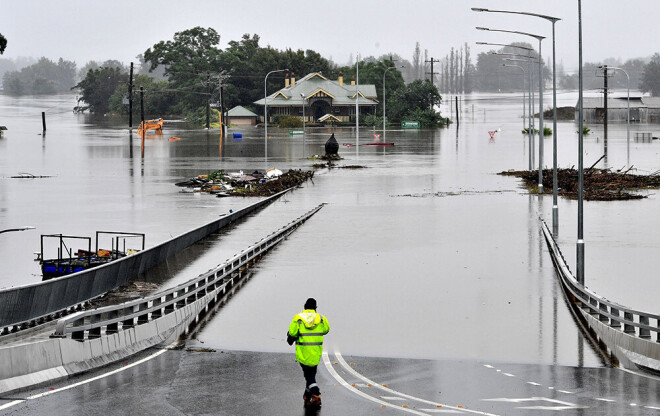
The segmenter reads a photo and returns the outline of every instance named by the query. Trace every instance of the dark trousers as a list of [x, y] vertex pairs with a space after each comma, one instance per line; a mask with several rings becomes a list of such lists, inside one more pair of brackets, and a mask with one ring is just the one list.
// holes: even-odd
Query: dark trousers
[[303, 371], [304, 376], [306, 383], [306, 387], [305, 391], [310, 393], [314, 395], [320, 395], [320, 390], [317, 384], [316, 385], [316, 380], [317, 366], [307, 366], [303, 364], [300, 364]]

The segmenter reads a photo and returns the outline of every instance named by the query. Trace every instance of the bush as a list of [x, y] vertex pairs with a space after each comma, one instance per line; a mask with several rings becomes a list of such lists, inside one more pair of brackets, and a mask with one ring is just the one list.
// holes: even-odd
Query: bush
[[290, 116], [283, 116], [285, 117], [281, 117], [277, 120], [279, 127], [284, 128], [298, 128], [303, 126], [303, 122], [301, 118]]
[[382, 126], [383, 118], [370, 114], [360, 118], [361, 123], [359, 124], [364, 125], [371, 127], [376, 126]]
[[422, 128], [429, 128], [440, 127], [445, 124], [445, 119], [436, 110], [415, 108], [414, 110], [408, 111], [402, 119], [402, 121], [406, 120], [415, 121], [419, 121]]
[[553, 132], [551, 128], [547, 127], [544, 127], [544, 136], [547, 136], [552, 135]]

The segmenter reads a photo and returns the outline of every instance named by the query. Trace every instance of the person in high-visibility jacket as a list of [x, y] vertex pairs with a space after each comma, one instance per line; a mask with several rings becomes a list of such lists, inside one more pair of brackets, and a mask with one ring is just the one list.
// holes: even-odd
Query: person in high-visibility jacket
[[317, 304], [315, 298], [310, 298], [305, 302], [303, 311], [295, 315], [289, 327], [287, 335], [287, 342], [291, 345], [296, 341], [296, 359], [301, 365], [306, 383], [306, 387], [303, 397], [305, 407], [312, 406], [321, 406], [321, 394], [316, 379], [317, 368], [323, 351], [323, 336], [329, 332], [330, 328], [329, 324], [326, 318], [316, 312]]

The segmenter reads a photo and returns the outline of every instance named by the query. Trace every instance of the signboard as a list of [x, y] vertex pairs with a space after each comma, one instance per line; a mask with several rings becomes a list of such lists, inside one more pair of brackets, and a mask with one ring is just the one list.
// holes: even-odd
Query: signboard
[[302, 130], [289, 130], [289, 134], [292, 135], [297, 135], [304, 134], [304, 131]]
[[418, 121], [402, 121], [401, 126], [404, 129], [419, 129], [420, 127], [420, 122]]

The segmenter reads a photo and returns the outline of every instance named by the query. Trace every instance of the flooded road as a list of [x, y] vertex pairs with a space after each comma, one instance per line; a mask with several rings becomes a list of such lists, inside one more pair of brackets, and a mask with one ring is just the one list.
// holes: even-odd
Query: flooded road
[[[516, 179], [495, 174], [508, 169], [527, 169], [529, 149], [526, 136], [521, 135], [521, 97], [480, 95], [465, 99], [459, 128], [416, 131], [388, 130], [386, 139], [397, 144], [393, 147], [340, 147], [341, 165], [361, 165], [364, 169], [318, 169], [313, 180], [229, 230], [205, 240], [145, 278], [171, 285], [185, 281], [217, 264], [320, 203], [329, 204], [255, 266], [253, 277], [197, 336], [201, 342], [218, 348], [276, 352], [290, 351], [283, 338], [288, 322], [309, 296], [317, 298], [320, 312], [327, 316], [332, 328], [325, 345], [344, 354], [412, 358], [451, 359], [578, 366], [601, 366], [603, 361], [581, 336], [565, 304], [538, 223], [539, 217], [551, 220], [552, 196], [529, 195]], [[41, 280], [33, 252], [39, 250], [39, 234], [93, 235], [96, 230], [144, 232], [149, 247], [229, 211], [248, 204], [253, 200], [181, 193], [172, 183], [217, 169], [248, 172], [266, 167], [311, 169], [312, 162], [303, 157], [321, 153], [330, 130], [310, 129], [304, 139], [277, 128], [269, 129], [268, 160], [265, 164], [263, 129], [244, 129], [242, 141], [220, 140], [219, 132], [184, 130], [170, 122], [161, 136], [151, 135], [145, 142], [145, 158], [140, 157], [140, 139], [114, 120], [71, 114], [74, 96], [17, 99], [0, 96], [0, 124], [10, 128], [0, 140], [0, 230], [23, 225], [37, 226], [37, 230], [0, 234], [0, 287], [16, 286]], [[648, 198], [637, 201], [585, 203], [586, 285], [612, 301], [657, 314], [655, 271], [660, 268], [660, 259], [654, 255], [658, 202], [653, 190]], [[560, 231], [558, 241], [572, 269], [575, 263], [576, 201], [559, 200]], [[626, 164], [626, 125], [610, 125], [606, 159], [597, 166], [618, 169]], [[559, 167], [577, 166], [577, 136], [574, 122], [559, 122]], [[631, 162], [642, 174], [656, 171], [660, 144], [631, 142]], [[585, 138], [585, 168], [595, 163], [606, 150], [601, 126], [590, 126], [593, 132]], [[354, 129], [346, 128], [335, 131], [339, 143], [355, 143]], [[552, 136], [545, 138], [545, 166], [552, 166]], [[22, 172], [51, 177], [38, 179], [11, 179]], [[575, 96], [560, 94], [561, 105], [575, 105]], [[41, 133], [41, 110], [47, 113], [47, 135]], [[371, 130], [360, 131], [360, 144], [371, 141]], [[657, 132], [656, 126], [634, 126], [633, 130]], [[498, 130], [491, 142], [488, 132]]]

